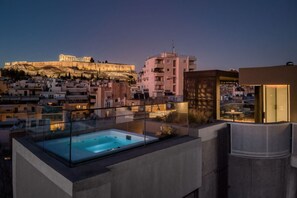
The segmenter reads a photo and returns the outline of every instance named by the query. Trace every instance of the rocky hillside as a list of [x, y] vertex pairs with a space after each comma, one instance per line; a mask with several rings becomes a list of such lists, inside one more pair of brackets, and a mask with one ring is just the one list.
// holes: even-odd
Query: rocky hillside
[[118, 64], [108, 63], [91, 63], [67, 62], [51, 62], [14, 62], [9, 65], [7, 64], [3, 67], [6, 69], [10, 69], [22, 70], [30, 75], [40, 75], [57, 78], [65, 76], [79, 77], [94, 78], [106, 78], [124, 80], [128, 80], [137, 79], [137, 75], [134, 69], [136, 67], [133, 65]]

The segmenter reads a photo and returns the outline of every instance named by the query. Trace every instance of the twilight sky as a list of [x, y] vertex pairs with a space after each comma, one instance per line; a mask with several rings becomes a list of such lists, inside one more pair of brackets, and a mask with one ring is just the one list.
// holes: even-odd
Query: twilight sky
[[25, 60], [35, 61], [57, 60], [60, 53], [82, 56], [91, 56], [97, 60], [135, 64], [138, 70], [143, 65], [146, 58], [164, 51], [171, 51], [172, 40], [174, 40], [176, 51], [180, 54], [192, 55], [197, 56], [198, 70], [213, 69], [225, 69], [254, 66], [284, 65], [289, 60], [297, 64], [297, 0], [291, 0], [82, 0], [0, 0], [0, 62], [1, 68], [4, 62]]

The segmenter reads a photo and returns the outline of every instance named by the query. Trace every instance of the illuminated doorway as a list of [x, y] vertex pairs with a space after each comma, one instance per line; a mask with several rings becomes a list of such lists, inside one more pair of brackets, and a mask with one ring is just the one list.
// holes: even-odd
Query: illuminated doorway
[[263, 103], [264, 118], [264, 122], [268, 123], [270, 122], [274, 122], [289, 121], [289, 85], [265, 85], [263, 86], [264, 92], [263, 97], [264, 105]]

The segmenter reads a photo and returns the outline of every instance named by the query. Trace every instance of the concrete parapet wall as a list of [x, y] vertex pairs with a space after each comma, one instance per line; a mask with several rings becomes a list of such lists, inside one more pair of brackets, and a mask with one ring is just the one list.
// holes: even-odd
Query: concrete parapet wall
[[291, 124], [289, 123], [268, 124], [232, 123], [230, 125], [231, 149], [231, 154], [233, 155], [249, 157], [258, 157], [262, 158], [267, 157], [278, 157], [287, 156], [290, 154], [291, 136]]
[[290, 163], [289, 157], [282, 158], [278, 159], [257, 159], [243, 158], [231, 155], [229, 158], [229, 198], [261, 198], [265, 197], [270, 198], [291, 198], [296, 197], [296, 170], [294, 170], [290, 167]]
[[220, 123], [201, 127], [202, 128], [191, 128], [189, 131], [190, 136], [197, 137], [201, 138], [202, 144], [202, 185], [199, 191], [199, 198], [216, 198], [218, 197], [223, 198], [227, 198], [228, 194], [228, 167], [228, 158], [229, 140], [228, 134], [229, 129], [227, 123]]
[[201, 148], [200, 139], [195, 140], [162, 150], [145, 155], [107, 167], [112, 171], [111, 193], [111, 197], [125, 197], [138, 198], [145, 197], [152, 198], [150, 197], [159, 198], [167, 197], [174, 198], [179, 198], [184, 196], [195, 190], [201, 186]]
[[21, 144], [17, 141], [13, 139], [13, 192], [14, 198], [40, 198], [38, 197], [49, 198], [55, 197], [64, 198], [68, 198], [72, 197], [72, 183], [60, 174], [37, 157], [31, 152]]

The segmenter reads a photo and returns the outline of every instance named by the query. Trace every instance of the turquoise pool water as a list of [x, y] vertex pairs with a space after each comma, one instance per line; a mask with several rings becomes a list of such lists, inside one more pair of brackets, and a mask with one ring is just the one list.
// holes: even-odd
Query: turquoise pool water
[[[115, 129], [107, 130], [85, 134], [77, 136], [73, 136], [71, 140], [71, 162], [79, 162], [102, 156], [108, 154], [120, 151], [126, 149], [144, 144], [144, 141], [149, 142], [158, 140], [157, 138], [149, 136], [144, 137], [143, 135]], [[70, 138], [69, 137], [63, 138], [43, 141], [38, 142], [37, 144], [47, 150], [65, 159], [65, 160], [69, 160], [70, 156]]]

